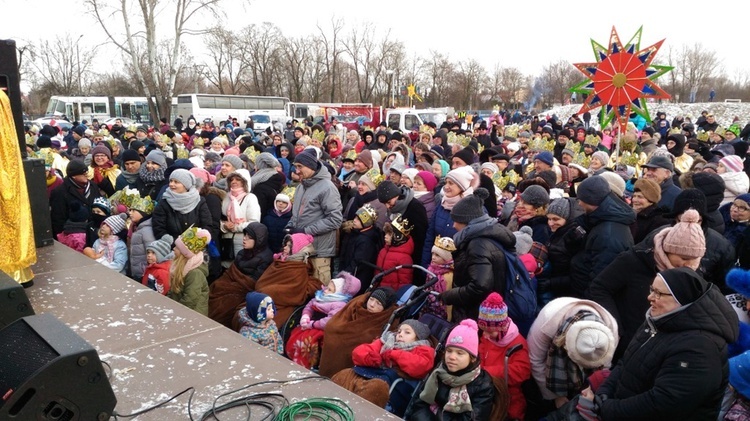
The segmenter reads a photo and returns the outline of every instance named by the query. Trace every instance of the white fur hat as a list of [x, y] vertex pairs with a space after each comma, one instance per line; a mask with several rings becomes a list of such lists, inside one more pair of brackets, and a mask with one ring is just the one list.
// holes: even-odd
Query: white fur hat
[[570, 326], [566, 334], [565, 347], [568, 354], [572, 361], [583, 368], [591, 369], [606, 368], [610, 367], [612, 359], [617, 343], [611, 329], [602, 323], [594, 321], [581, 320], [574, 323]]

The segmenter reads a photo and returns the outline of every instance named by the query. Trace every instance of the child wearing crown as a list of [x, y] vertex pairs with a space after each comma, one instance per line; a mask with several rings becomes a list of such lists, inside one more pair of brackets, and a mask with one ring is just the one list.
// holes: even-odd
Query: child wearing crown
[[[380, 269], [377, 272], [388, 270], [400, 265], [409, 265], [413, 264], [412, 254], [414, 250], [414, 242], [410, 236], [412, 228], [408, 220], [403, 218], [399, 213], [392, 215], [391, 220], [384, 225], [384, 235], [385, 245], [380, 251], [377, 258], [377, 265]], [[412, 284], [413, 274], [413, 269], [409, 268], [402, 268], [383, 277], [379, 286], [386, 286], [398, 291], [400, 287]]]
[[[431, 251], [431, 261], [428, 270], [437, 276], [438, 280], [433, 286], [426, 288], [427, 291], [439, 294], [452, 288], [453, 280], [454, 260], [452, 254], [456, 249], [453, 239], [449, 237], [443, 237], [437, 236]], [[439, 317], [445, 320], [450, 320], [451, 314], [451, 308], [440, 301], [435, 294], [429, 294], [422, 313], [429, 313]]]
[[140, 281], [144, 274], [145, 269], [147, 265], [147, 249], [148, 245], [156, 240], [152, 226], [151, 215], [154, 208], [154, 202], [147, 196], [141, 199], [139, 195], [130, 200], [128, 213], [130, 218], [131, 224], [129, 228], [128, 235], [130, 239], [130, 274], [131, 278]]
[[370, 285], [375, 269], [373, 262], [375, 262], [382, 244], [382, 237], [376, 223], [378, 216], [378, 211], [367, 203], [356, 212], [351, 231], [345, 242], [342, 242], [340, 264], [340, 269], [354, 275], [361, 280], [361, 288], [356, 295], [363, 293]]
[[204, 251], [211, 239], [209, 231], [200, 228], [190, 227], [180, 235], [175, 242], [174, 249], [175, 257], [170, 269], [170, 287], [168, 297], [204, 315], [208, 316], [208, 299], [209, 291], [207, 279], [208, 267], [204, 260]]

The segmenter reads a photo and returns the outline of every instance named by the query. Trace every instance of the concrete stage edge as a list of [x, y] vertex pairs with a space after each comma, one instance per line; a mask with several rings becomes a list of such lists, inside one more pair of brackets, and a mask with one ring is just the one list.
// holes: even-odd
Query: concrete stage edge
[[[116, 411], [121, 414], [129, 414], [153, 405], [191, 386], [195, 388], [191, 410], [195, 420], [210, 408], [215, 398], [224, 393], [257, 382], [269, 380], [291, 380], [315, 374], [257, 345], [249, 340], [209, 319], [109, 269], [55, 241], [53, 246], [37, 248], [38, 262], [34, 267], [35, 285], [26, 291], [35, 312], [53, 314], [96, 348], [101, 359], [112, 366], [111, 383], [118, 401]], [[314, 397], [338, 397], [354, 408], [357, 420], [382, 420], [398, 418], [327, 380], [309, 380], [284, 386], [264, 385], [230, 396], [237, 398], [253, 392], [282, 392], [290, 401]], [[138, 420], [189, 420], [187, 408], [188, 395], [185, 394], [165, 406], [134, 418]], [[246, 420], [247, 412], [242, 408], [220, 413], [221, 420]], [[264, 412], [255, 408], [252, 419], [260, 419]], [[222, 398], [217, 405], [230, 401]]]

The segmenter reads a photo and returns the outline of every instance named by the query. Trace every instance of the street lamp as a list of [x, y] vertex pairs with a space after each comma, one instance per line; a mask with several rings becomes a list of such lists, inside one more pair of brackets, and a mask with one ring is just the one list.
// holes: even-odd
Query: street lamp
[[392, 85], [394, 72], [391, 68], [386, 71], [386, 74], [389, 78], [388, 87], [390, 94], [390, 104], [391, 108], [395, 107], [395, 97], [393, 87]]

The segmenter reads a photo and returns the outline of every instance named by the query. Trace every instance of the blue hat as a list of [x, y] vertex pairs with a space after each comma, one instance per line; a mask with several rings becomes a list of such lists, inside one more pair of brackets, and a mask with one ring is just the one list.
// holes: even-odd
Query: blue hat
[[538, 160], [550, 166], [554, 166], [554, 158], [552, 153], [548, 151], [545, 151], [538, 154], [534, 157], [534, 160]]
[[257, 292], [250, 292], [246, 294], [246, 310], [249, 317], [257, 323], [263, 323], [267, 318], [267, 310], [269, 306], [271, 306], [275, 315], [276, 311], [276, 307], [271, 297], [265, 294]]
[[737, 356], [729, 359], [729, 370], [730, 368], [729, 382], [739, 394], [746, 398], [750, 395], [750, 351], [747, 351]]

